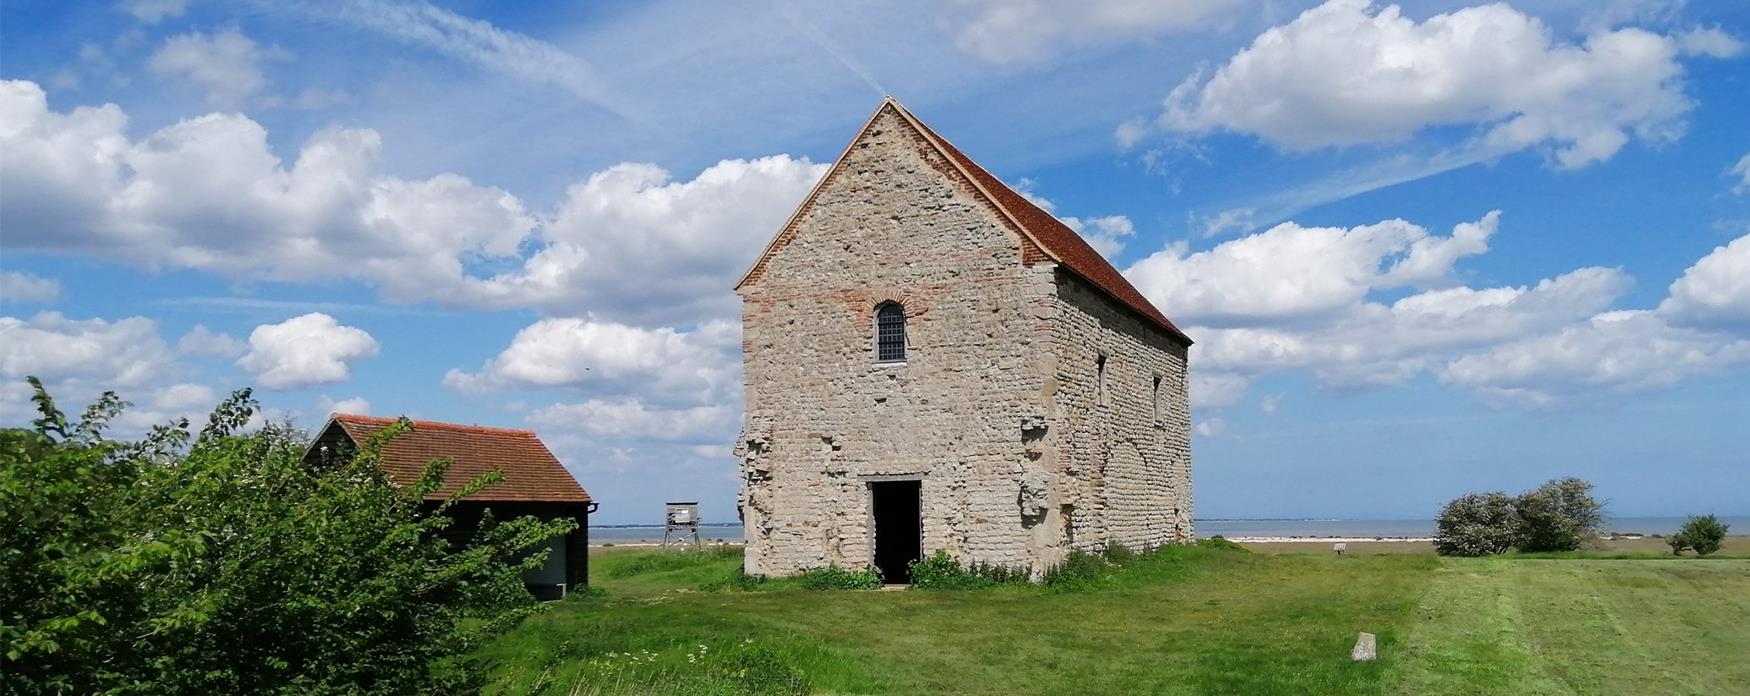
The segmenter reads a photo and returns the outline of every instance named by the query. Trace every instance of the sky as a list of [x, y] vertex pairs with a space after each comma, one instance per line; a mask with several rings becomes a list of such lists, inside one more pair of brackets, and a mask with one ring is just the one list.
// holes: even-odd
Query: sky
[[664, 499], [701, 500], [706, 521], [734, 522], [741, 395], [737, 279], [882, 99], [890, 94], [973, 158], [1071, 224], [1197, 342], [1191, 353], [1196, 514], [1204, 518], [1430, 518], [1444, 501], [1469, 491], [1520, 490], [1569, 474], [1590, 480], [1615, 516], [1750, 513], [1750, 3], [1670, 0], [1525, 0], [1507, 3], [1238, 0], [1040, 0], [513, 3], [359, 0], [333, 3], [128, 0], [113, 4], [16, 0], [0, 5], [0, 425], [25, 425], [33, 416], [25, 376], [38, 375], [69, 411], [111, 388], [133, 403], [117, 434], [204, 414], [231, 389], [253, 387], [268, 416], [316, 429], [334, 411], [534, 429], [601, 504], [598, 524], [656, 522]]

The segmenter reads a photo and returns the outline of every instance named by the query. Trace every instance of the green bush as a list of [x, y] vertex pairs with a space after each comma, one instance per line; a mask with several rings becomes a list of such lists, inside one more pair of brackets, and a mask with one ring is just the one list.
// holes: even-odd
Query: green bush
[[1028, 572], [1024, 569], [979, 562], [963, 565], [944, 550], [939, 550], [928, 558], [913, 562], [909, 565], [913, 589], [956, 590], [980, 589], [1009, 584], [1023, 584], [1029, 581]]
[[909, 568], [913, 588], [922, 589], [976, 589], [989, 586], [989, 583], [968, 573], [960, 564], [958, 560], [949, 555], [946, 550], [939, 550], [930, 556], [910, 563]]
[[1603, 505], [1591, 496], [1592, 485], [1581, 479], [1570, 477], [1549, 482], [1516, 498], [1513, 505], [1519, 520], [1516, 548], [1522, 552], [1574, 551], [1595, 544], [1603, 523]]
[[1513, 498], [1501, 492], [1468, 494], [1453, 500], [1443, 507], [1436, 521], [1437, 530], [1433, 544], [1437, 554], [1445, 556], [1479, 556], [1503, 553], [1515, 547], [1519, 539], [1519, 519]]
[[1124, 545], [1119, 543], [1113, 543], [1106, 546], [1102, 551], [1101, 555], [1111, 564], [1117, 566], [1122, 566], [1134, 559], [1136, 555], [1133, 551]]
[[1679, 556], [1690, 547], [1687, 539], [1683, 534], [1679, 533], [1666, 539], [1666, 543], [1670, 546], [1673, 555]]
[[734, 686], [733, 693], [761, 696], [798, 695], [810, 692], [808, 679], [802, 670], [786, 661], [784, 654], [768, 646], [759, 645], [727, 651], [719, 661], [712, 661], [707, 671], [713, 681]]
[[1044, 576], [1044, 584], [1062, 589], [1083, 588], [1097, 585], [1107, 577], [1112, 567], [1102, 555], [1073, 549], [1064, 561], [1047, 570]]
[[1194, 545], [1201, 548], [1250, 553], [1250, 551], [1240, 544], [1227, 539], [1219, 534], [1211, 537], [1199, 539], [1194, 542]]
[[858, 590], [879, 589], [883, 583], [874, 570], [854, 571], [834, 566], [824, 568], [805, 571], [795, 577], [796, 584], [804, 589], [813, 590]]
[[[444, 462], [434, 463], [409, 487], [391, 486], [376, 464], [383, 443], [410, 426], [404, 421], [385, 430], [351, 457], [316, 467], [304, 466], [305, 436], [284, 423], [241, 434], [257, 406], [244, 389], [221, 404], [196, 438], [183, 422], [157, 428], [140, 443], [105, 440], [106, 427], [128, 404], [109, 392], [73, 422], [33, 379], [39, 413], [35, 431], [0, 430], [0, 644], [3, 648], [6, 693], [155, 693], [363, 694], [462, 693], [477, 690], [484, 671], [468, 656], [480, 645], [536, 607], [521, 581], [522, 571], [545, 560], [545, 541], [572, 528], [571, 521], [487, 521], [470, 546], [455, 549], [438, 534], [451, 524], [442, 507], [431, 512], [422, 496], [441, 487]], [[457, 497], [478, 491], [497, 479], [486, 476], [463, 486]]]
[[1445, 505], [1438, 518], [1434, 544], [1437, 554], [1452, 556], [1478, 556], [1502, 553], [1511, 549], [1526, 553], [1575, 551], [1595, 544], [1603, 523], [1603, 505], [1591, 495], [1591, 483], [1570, 477], [1553, 481], [1515, 497], [1498, 492], [1464, 495]]
[[1673, 555], [1680, 555], [1686, 549], [1695, 551], [1700, 557], [1719, 551], [1729, 530], [1729, 525], [1721, 522], [1712, 514], [1703, 516], [1690, 516], [1680, 530], [1666, 542], [1672, 547]]

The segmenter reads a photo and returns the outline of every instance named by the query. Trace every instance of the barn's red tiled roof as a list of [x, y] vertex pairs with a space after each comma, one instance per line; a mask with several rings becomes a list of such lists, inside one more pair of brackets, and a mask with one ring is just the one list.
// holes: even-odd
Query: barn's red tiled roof
[[1135, 311], [1187, 345], [1192, 341], [1074, 230], [1009, 187], [890, 98], [890, 103], [987, 192], [993, 203], [1009, 214], [1022, 229], [1063, 266], [1115, 300]]
[[[470, 496], [467, 500], [586, 503], [592, 499], [532, 431], [414, 420], [411, 428], [396, 435], [385, 445], [380, 465], [390, 480], [401, 485], [416, 480], [429, 462], [445, 457], [453, 459], [441, 490], [425, 496], [429, 499], [442, 499], [480, 475], [496, 470], [503, 472], [504, 480]], [[364, 445], [372, 435], [395, 423], [396, 419], [335, 413], [331, 418], [331, 425], [340, 427], [356, 445]]]

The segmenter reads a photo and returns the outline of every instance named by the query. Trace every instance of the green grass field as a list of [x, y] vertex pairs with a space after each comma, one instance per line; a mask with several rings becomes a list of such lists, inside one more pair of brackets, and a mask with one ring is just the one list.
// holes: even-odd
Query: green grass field
[[[1174, 694], [1750, 694], [1750, 558], [1537, 558], [1443, 559], [1424, 554], [1247, 553], [1193, 548], [1173, 548], [1140, 557], [1096, 586], [1071, 590], [1029, 586], [970, 591], [806, 591], [782, 582], [745, 587], [733, 583], [740, 558], [731, 552], [683, 555], [617, 549], [593, 556], [592, 593], [554, 604], [480, 654], [490, 667], [493, 694], [965, 693], [970, 694], [1149, 693]], [[1379, 635], [1379, 661], [1351, 663], [1348, 652], [1360, 630]]]

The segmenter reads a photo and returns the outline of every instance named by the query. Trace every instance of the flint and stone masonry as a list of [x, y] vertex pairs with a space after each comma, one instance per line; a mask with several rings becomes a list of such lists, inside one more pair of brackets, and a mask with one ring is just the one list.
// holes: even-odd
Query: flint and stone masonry
[[[752, 575], [784, 575], [827, 566], [875, 568], [879, 544], [927, 556], [941, 549], [960, 559], [1024, 568], [1038, 576], [1074, 549], [1095, 550], [1116, 542], [1137, 550], [1190, 539], [1193, 532], [1186, 338], [1073, 232], [1007, 188], [889, 98], [885, 101], [736, 288], [742, 298], [745, 422], [736, 446], [743, 482], [740, 504], [747, 542], [745, 570]], [[915, 481], [917, 524], [910, 529], [877, 511], [876, 487], [890, 481]], [[878, 360], [875, 313], [888, 302], [903, 308], [906, 347], [902, 361]], [[884, 563], [888, 581], [904, 572]]]

